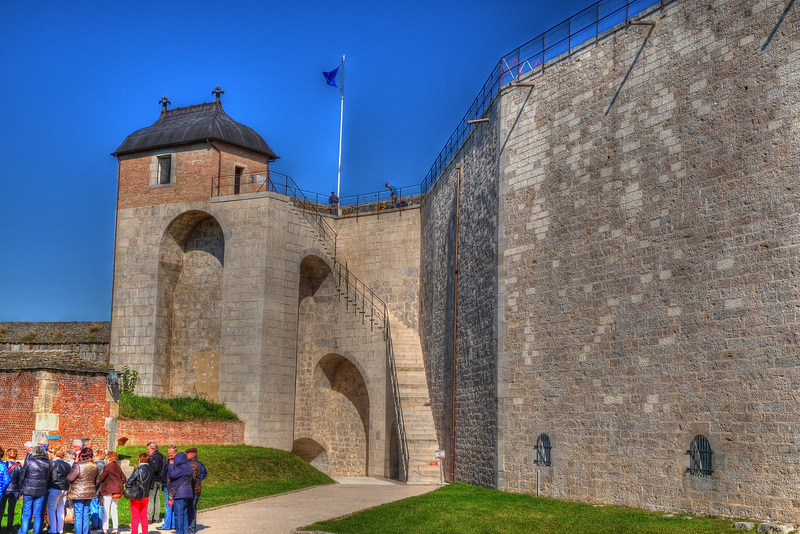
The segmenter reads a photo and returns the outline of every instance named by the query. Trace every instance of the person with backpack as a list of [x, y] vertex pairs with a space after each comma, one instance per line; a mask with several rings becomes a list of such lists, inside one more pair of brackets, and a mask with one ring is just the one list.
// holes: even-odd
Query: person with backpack
[[[2, 499], [0, 499], [0, 527], [2, 524], [2, 516], [7, 514], [6, 528], [11, 531], [14, 521], [16, 504], [19, 497], [20, 489], [20, 484], [19, 479], [22, 467], [21, 463], [17, 461], [17, 450], [12, 448], [7, 451], [7, 462], [3, 465], [8, 466], [6, 470], [9, 475], [9, 484], [2, 495]], [[0, 469], [4, 466], [0, 464]]]
[[49, 521], [49, 534], [62, 534], [64, 530], [65, 509], [67, 492], [70, 484], [66, 479], [72, 467], [63, 459], [65, 455], [63, 451], [57, 451], [53, 460], [53, 467], [49, 484], [47, 505]]
[[139, 466], [132, 472], [125, 485], [126, 489], [124, 495], [130, 500], [131, 520], [131, 534], [139, 534], [139, 526], [141, 523], [141, 534], [147, 534], [149, 531], [149, 497], [151, 489], [154, 484], [154, 473], [151, 467], [151, 456], [147, 453], [143, 453], [139, 455]]
[[193, 447], [186, 449], [186, 454], [192, 468], [193, 473], [192, 476], [193, 498], [188, 508], [188, 520], [189, 524], [188, 529], [189, 534], [196, 534], [196, 527], [197, 505], [202, 489], [202, 482], [207, 476], [207, 471], [204, 465], [197, 458], [197, 449]]

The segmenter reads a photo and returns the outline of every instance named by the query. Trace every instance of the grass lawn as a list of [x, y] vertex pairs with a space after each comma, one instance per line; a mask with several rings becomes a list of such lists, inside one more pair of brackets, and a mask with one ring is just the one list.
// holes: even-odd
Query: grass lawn
[[[314, 468], [292, 453], [273, 449], [243, 445], [236, 446], [197, 445], [199, 459], [207, 468], [208, 476], [203, 482], [202, 496], [198, 502], [198, 509], [204, 509], [254, 498], [267, 496], [317, 485], [333, 483], [332, 479]], [[122, 459], [129, 459], [132, 465], [138, 465], [138, 455], [146, 450], [146, 446], [118, 446], [117, 451]], [[119, 501], [120, 522], [127, 525], [130, 521], [130, 503], [124, 498]], [[191, 445], [179, 446], [177, 450], [182, 451]], [[166, 455], [166, 445], [161, 453]]]
[[[198, 502], [198, 509], [204, 509], [317, 485], [333, 483], [331, 479], [308, 464], [292, 453], [268, 448], [245, 446], [225, 446], [197, 445], [198, 457], [208, 469], [208, 477], [203, 482], [202, 496]], [[145, 446], [119, 446], [117, 451], [121, 459], [129, 459], [132, 465], [138, 465], [138, 455], [146, 450]], [[121, 497], [118, 504], [119, 518], [121, 524], [130, 525], [130, 502]], [[15, 525], [19, 526], [22, 508], [22, 497], [16, 505]], [[179, 452], [192, 445], [178, 446]], [[166, 446], [162, 452], [166, 455]], [[161, 505], [163, 511], [163, 493]]]
[[683, 519], [687, 514], [678, 514], [670, 519], [661, 514], [623, 507], [589, 505], [501, 492], [457, 482], [427, 494], [387, 504], [357, 513], [339, 520], [319, 522], [303, 528], [308, 531], [319, 530], [337, 534], [406, 533], [456, 534], [487, 533], [553, 534], [557, 533], [606, 534], [634, 533], [638, 534], [707, 533], [711, 534], [740, 532], [732, 528], [733, 520], [695, 517], [690, 520]]

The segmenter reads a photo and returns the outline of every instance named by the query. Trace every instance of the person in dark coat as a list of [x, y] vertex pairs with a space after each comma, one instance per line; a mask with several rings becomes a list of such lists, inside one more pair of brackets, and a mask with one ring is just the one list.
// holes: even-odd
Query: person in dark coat
[[151, 487], [154, 483], [154, 474], [150, 464], [151, 460], [150, 454], [145, 453], [139, 454], [139, 464], [128, 479], [126, 483], [126, 497], [128, 497], [130, 502], [131, 518], [131, 534], [139, 534], [139, 527], [141, 524], [141, 534], [148, 534], [149, 530], [148, 513], [149, 507], [148, 503], [149, 497], [148, 497]]
[[197, 450], [194, 446], [185, 451], [193, 471], [192, 485], [193, 487], [193, 499], [190, 503], [188, 514], [188, 530], [189, 534], [196, 534], [197, 504], [202, 491], [202, 481], [207, 477], [207, 470], [197, 457]]
[[49, 534], [61, 534], [64, 530], [65, 508], [67, 491], [69, 488], [69, 483], [67, 477], [72, 467], [64, 460], [64, 451], [57, 451], [53, 460], [53, 467], [48, 492], [48, 500], [47, 505], [49, 520]]
[[33, 518], [33, 533], [40, 533], [43, 521], [44, 506], [48, 492], [48, 487], [53, 467], [44, 448], [37, 444], [24, 464], [20, 473], [20, 489], [23, 496], [23, 505], [21, 526], [18, 534], [27, 534], [30, 527], [31, 518]]
[[17, 461], [17, 450], [12, 448], [6, 452], [7, 456], [7, 463], [0, 462], [0, 468], [5, 468], [10, 476], [9, 484], [2, 496], [0, 500], [0, 527], [2, 524], [2, 519], [3, 515], [7, 515], [6, 528], [11, 531], [14, 521], [16, 504], [19, 497], [20, 487], [19, 479], [22, 467], [22, 464]]
[[163, 487], [162, 472], [166, 472], [166, 461], [163, 455], [159, 452], [157, 443], [153, 441], [147, 444], [147, 453], [150, 457], [149, 463], [153, 476], [153, 482], [149, 491], [147, 505], [147, 520], [151, 525], [160, 520], [161, 513], [160, 498], [160, 493]]
[[168, 469], [168, 484], [170, 497], [173, 499], [173, 512], [176, 534], [188, 534], [188, 508], [193, 498], [193, 487], [192, 483], [193, 473], [192, 467], [185, 453], [181, 452], [176, 454]]

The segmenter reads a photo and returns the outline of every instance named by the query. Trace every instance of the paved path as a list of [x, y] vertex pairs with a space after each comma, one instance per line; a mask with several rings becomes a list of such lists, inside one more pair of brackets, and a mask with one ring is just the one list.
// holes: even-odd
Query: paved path
[[439, 486], [404, 485], [382, 480], [361, 477], [350, 479], [337, 479], [338, 484], [318, 486], [299, 491], [209, 510], [201, 510], [198, 514], [198, 534], [248, 534], [255, 533], [278, 534], [290, 534], [296, 528], [319, 521], [337, 517], [382, 504], [426, 493], [433, 490]]

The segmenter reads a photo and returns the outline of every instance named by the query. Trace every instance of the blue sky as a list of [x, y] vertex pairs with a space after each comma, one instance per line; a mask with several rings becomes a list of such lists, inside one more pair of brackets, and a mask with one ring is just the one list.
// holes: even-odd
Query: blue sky
[[5, 2], [0, 11], [0, 77], [5, 101], [0, 142], [0, 159], [3, 171], [0, 218], [0, 321], [102, 321], [110, 319], [117, 173], [117, 161], [111, 154], [131, 132], [154, 123], [160, 111], [159, 98], [167, 94], [174, 108], [211, 101], [215, 84], [223, 88], [223, 107], [232, 118], [257, 130], [281, 158], [272, 168], [293, 177], [302, 189], [327, 193], [336, 186], [340, 103], [338, 90], [325, 84], [321, 71], [333, 69], [347, 55], [341, 196], [380, 190], [387, 181], [400, 186], [419, 184], [501, 56], [591, 4], [585, 1], [408, 1], [392, 3], [347, 1], [227, 2], [68, 2], [49, 0], [45, 2]]

